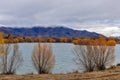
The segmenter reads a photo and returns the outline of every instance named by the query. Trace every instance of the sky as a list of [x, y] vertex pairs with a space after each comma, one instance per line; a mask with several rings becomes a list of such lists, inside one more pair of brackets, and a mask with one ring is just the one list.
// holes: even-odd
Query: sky
[[80, 30], [85, 29], [85, 30], [97, 32], [103, 34], [107, 36], [120, 36], [120, 0], [0, 0], [0, 24], [1, 26], [16, 27], [23, 27], [40, 26], [46, 26], [59, 25], [63, 25], [71, 28]]

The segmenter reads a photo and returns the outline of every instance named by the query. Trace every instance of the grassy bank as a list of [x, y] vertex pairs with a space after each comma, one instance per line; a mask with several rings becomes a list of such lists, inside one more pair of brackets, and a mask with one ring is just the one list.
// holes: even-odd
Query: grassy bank
[[119, 80], [120, 78], [120, 66], [117, 66], [117, 67], [110, 69], [102, 71], [91, 72], [81, 73], [75, 73], [61, 74], [48, 74], [34, 75], [0, 75], [0, 80]]

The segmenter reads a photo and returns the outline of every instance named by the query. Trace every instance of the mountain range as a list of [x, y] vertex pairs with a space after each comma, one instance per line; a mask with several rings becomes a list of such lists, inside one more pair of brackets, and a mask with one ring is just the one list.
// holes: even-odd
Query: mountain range
[[89, 32], [85, 30], [76, 30], [62, 26], [57, 26], [53, 27], [55, 26], [49, 27], [35, 26], [31, 28], [22, 28], [24, 27], [19, 28], [7, 27], [0, 27], [0, 32], [4, 32], [6, 34], [10, 34], [14, 36], [16, 36], [23, 35], [24, 37], [28, 36], [35, 37], [39, 35], [41, 35], [43, 37], [98, 37], [102, 35], [94, 32]]

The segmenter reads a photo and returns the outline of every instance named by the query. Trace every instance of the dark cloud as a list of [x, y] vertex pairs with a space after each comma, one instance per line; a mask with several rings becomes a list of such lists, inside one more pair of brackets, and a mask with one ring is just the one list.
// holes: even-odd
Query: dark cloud
[[68, 25], [75, 26], [80, 24], [101, 22], [108, 21], [109, 23], [118, 21], [119, 23], [120, 19], [120, 8], [119, 10], [120, 4], [119, 6], [120, 0], [0, 0], [0, 24], [5, 25], [12, 26], [10, 25], [20, 26], [37, 25]]

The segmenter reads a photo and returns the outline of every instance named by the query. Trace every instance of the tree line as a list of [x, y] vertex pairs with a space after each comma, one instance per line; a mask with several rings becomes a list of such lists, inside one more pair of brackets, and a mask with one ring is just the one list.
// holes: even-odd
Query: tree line
[[[70, 43], [78, 44], [83, 45], [88, 45], [90, 40], [91, 42], [92, 40], [92, 42], [96, 40], [96, 39], [103, 38], [107, 40], [108, 41], [108, 45], [115, 45], [115, 44], [120, 42], [120, 40], [118, 39], [112, 38], [108, 38], [103, 36], [97, 37], [99, 38], [95, 37], [94, 38], [82, 37], [44, 37], [40, 36], [40, 35], [36, 37], [32, 37], [28, 36], [24, 37], [21, 35], [20, 35], [16, 37], [12, 35], [6, 35], [8, 36], [4, 36], [4, 42], [7, 43], [16, 43], [31, 42], [46, 42], [53, 43], [57, 42]], [[0, 33], [3, 34], [5, 33]]]

